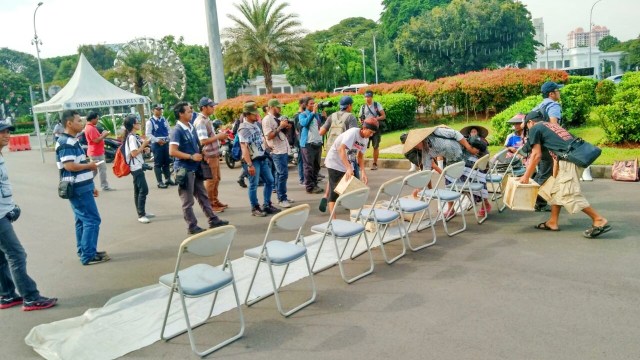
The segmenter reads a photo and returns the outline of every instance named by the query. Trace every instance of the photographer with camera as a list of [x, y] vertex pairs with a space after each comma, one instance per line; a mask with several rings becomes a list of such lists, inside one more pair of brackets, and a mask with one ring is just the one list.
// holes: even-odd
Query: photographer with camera
[[306, 192], [310, 194], [317, 194], [325, 192], [317, 186], [319, 174], [323, 141], [319, 131], [323, 119], [326, 119], [326, 111], [319, 112], [319, 107], [312, 97], [305, 97], [303, 103], [305, 111], [299, 114], [299, 122], [301, 130], [300, 141], [300, 147], [303, 155], [305, 184]]
[[365, 92], [365, 104], [361, 106], [359, 113], [359, 118], [363, 120], [370, 117], [374, 117], [380, 124], [380, 129], [374, 134], [369, 143], [373, 145], [373, 162], [371, 170], [377, 170], [377, 162], [379, 155], [379, 147], [381, 139], [382, 129], [383, 131], [386, 118], [386, 114], [382, 106], [377, 102], [373, 101], [373, 93], [370, 89]]
[[[27, 273], [26, 266], [26, 253], [14, 231], [12, 223], [20, 217], [20, 208], [13, 202], [12, 191], [4, 158], [1, 152], [3, 148], [9, 144], [10, 138], [10, 132], [16, 128], [6, 122], [1, 122], [0, 127], [0, 189], [2, 193], [0, 200], [0, 309], [6, 309], [23, 304], [23, 311], [40, 310], [52, 307], [57, 303], [57, 298], [47, 298], [40, 295], [36, 284]], [[20, 295], [16, 294], [16, 289]]]
[[141, 142], [135, 134], [141, 130], [141, 123], [134, 114], [129, 114], [124, 121], [125, 133], [124, 139], [125, 159], [130, 168], [134, 187], [134, 202], [136, 207], [138, 218], [138, 222], [145, 224], [150, 222], [149, 218], [155, 216], [145, 211], [146, 198], [149, 190], [144, 171], [144, 164], [143, 151], [145, 147], [149, 145], [151, 139], [147, 138]]

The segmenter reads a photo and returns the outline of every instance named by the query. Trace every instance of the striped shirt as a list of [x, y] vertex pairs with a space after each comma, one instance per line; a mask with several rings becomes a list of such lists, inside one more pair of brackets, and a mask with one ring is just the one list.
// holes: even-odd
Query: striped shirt
[[58, 169], [62, 171], [61, 176], [61, 180], [72, 181], [75, 185], [74, 192], [83, 192], [86, 186], [90, 186], [90, 189], [93, 189], [93, 183], [94, 173], [88, 169], [77, 171], [69, 171], [64, 168], [63, 163], [73, 162], [77, 164], [84, 164], [88, 163], [86, 155], [77, 138], [71, 136], [65, 133], [63, 133], [57, 140], [55, 149], [56, 153], [56, 160]]

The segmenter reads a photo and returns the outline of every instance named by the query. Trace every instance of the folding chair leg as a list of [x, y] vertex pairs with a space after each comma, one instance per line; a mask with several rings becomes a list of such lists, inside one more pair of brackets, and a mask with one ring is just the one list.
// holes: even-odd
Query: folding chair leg
[[257, 263], [252, 276], [251, 281], [244, 300], [244, 303], [249, 307], [258, 302], [272, 295], [273, 294], [267, 294], [260, 296], [257, 297], [253, 299], [249, 300], [249, 295], [250, 297], [252, 287], [255, 281], [259, 267], [262, 262], [260, 259], [256, 259]]
[[330, 264], [326, 266], [316, 270], [315, 267], [317, 261], [321, 252], [322, 247], [325, 241], [326, 237], [327, 234], [325, 233], [321, 241], [317, 252], [311, 267], [313, 273], [316, 274], [327, 269], [332, 267], [336, 265], [334, 264]]
[[[445, 216], [442, 217], [442, 221], [445, 231], [449, 237], [453, 236], [466, 230], [466, 224], [465, 213], [463, 209], [462, 208], [462, 204], [461, 199], [456, 200], [462, 219], [463, 223], [463, 227], [451, 233], [449, 231], [445, 217]], [[455, 208], [455, 203], [454, 206]]]
[[[367, 237], [366, 232], [361, 233], [365, 236], [365, 241], [369, 258], [370, 265], [369, 269], [362, 273], [354, 277], [347, 279], [345, 273], [343, 265], [339, 248], [336, 237], [333, 237], [336, 253], [338, 259], [338, 263], [341, 275], [344, 281], [349, 284], [354, 282], [372, 273], [374, 268], [373, 256], [372, 256], [370, 248], [370, 244]], [[347, 239], [347, 244], [345, 244], [345, 250], [348, 243], [349, 239]], [[344, 249], [341, 253], [344, 254]]]
[[[414, 252], [431, 246], [436, 243], [436, 238], [435, 225], [438, 220], [434, 221], [431, 215], [430, 209], [425, 209], [429, 217], [429, 227], [431, 228], [432, 236], [432, 241], [428, 243], [423, 244], [414, 248], [411, 243], [407, 228], [405, 228], [406, 238], [407, 242], [407, 246]], [[423, 213], [418, 224], [418, 229], [421, 222], [422, 222]], [[436, 218], [440, 213], [438, 211]]]
[[[275, 276], [273, 272], [272, 264], [268, 261], [269, 271], [270, 275], [277, 307], [279, 312], [284, 316], [287, 317], [293, 314], [307, 306], [315, 302], [316, 297], [317, 293], [313, 276], [307, 255], [305, 253], [305, 260], [309, 274], [312, 292], [312, 296], [308, 300], [292, 309], [286, 312], [283, 310], [279, 294], [279, 290], [286, 275], [287, 270], [286, 269], [280, 282], [280, 286], [276, 287]], [[288, 263], [287, 268], [288, 270]]]
[[384, 259], [387, 264], [391, 264], [403, 257], [406, 253], [406, 246], [405, 241], [408, 241], [408, 237], [406, 235], [406, 229], [403, 235], [404, 226], [403, 221], [401, 222], [402, 217], [398, 217], [396, 220], [399, 230], [401, 238], [396, 240], [400, 240], [402, 248], [402, 252], [391, 259], [388, 259], [385, 248], [385, 244], [391, 243], [395, 240], [385, 242], [384, 239], [385, 236], [389, 227], [389, 224], [383, 224], [384, 230], [380, 236], [379, 228], [373, 237], [378, 236], [380, 244], [380, 248]]

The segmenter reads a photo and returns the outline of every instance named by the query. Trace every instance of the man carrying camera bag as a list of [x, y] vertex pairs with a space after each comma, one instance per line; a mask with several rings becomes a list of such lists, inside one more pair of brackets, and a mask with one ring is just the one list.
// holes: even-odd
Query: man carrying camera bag
[[[12, 223], [18, 219], [20, 214], [20, 209], [12, 200], [12, 189], [4, 159], [1, 152], [3, 148], [9, 144], [10, 138], [10, 132], [16, 129], [9, 124], [2, 122], [0, 126], [0, 189], [2, 193], [0, 200], [0, 309], [6, 309], [23, 304], [23, 311], [41, 310], [52, 307], [57, 303], [57, 298], [47, 298], [40, 295], [36, 284], [28, 275], [26, 269], [26, 253], [14, 231]], [[16, 294], [16, 289], [20, 295]]]

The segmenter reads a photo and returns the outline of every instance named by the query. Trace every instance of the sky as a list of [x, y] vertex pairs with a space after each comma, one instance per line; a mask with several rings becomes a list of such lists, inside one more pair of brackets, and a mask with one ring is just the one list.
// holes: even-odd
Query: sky
[[[42, 42], [41, 53], [42, 58], [73, 54], [79, 45], [123, 43], [138, 37], [151, 37], [159, 39], [166, 35], [183, 36], [186, 44], [207, 44], [206, 19], [204, 12], [204, 0], [109, 0], [105, 1], [87, 0], [43, 0], [44, 4], [37, 10], [36, 23], [38, 34]], [[310, 32], [326, 29], [349, 17], [364, 17], [377, 21], [383, 9], [380, 0], [325, 0], [318, 2], [306, 0], [288, 0], [290, 12], [298, 14], [303, 27]], [[543, 17], [549, 43], [557, 42], [566, 43], [567, 34], [578, 27], [588, 28], [590, 9], [596, 0], [521, 0], [527, 7], [534, 18]], [[0, 46], [28, 53], [35, 54], [35, 46], [30, 44], [33, 37], [33, 12], [39, 0], [0, 0]], [[593, 24], [608, 26], [612, 35], [623, 41], [638, 37], [640, 33], [640, 23], [637, 18], [640, 13], [640, 0], [602, 0], [595, 5], [593, 12]], [[217, 0], [220, 30], [232, 25], [226, 14], [239, 14], [233, 5], [234, 0]]]

